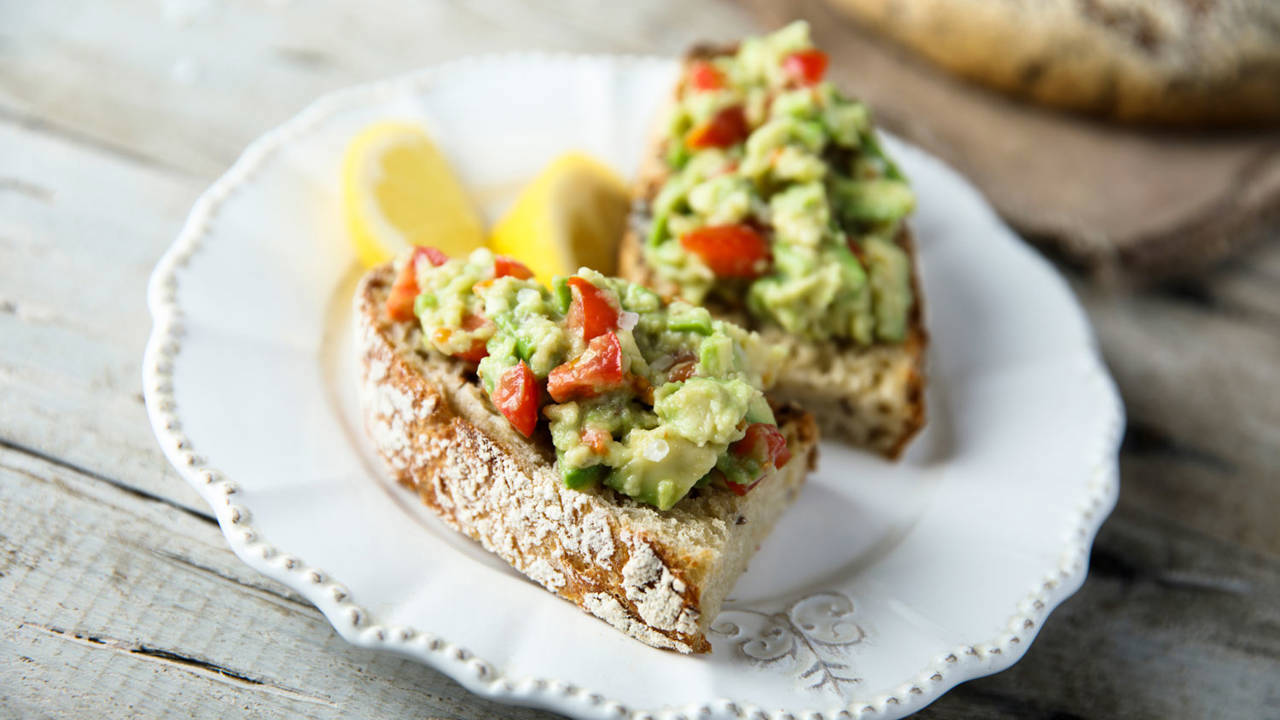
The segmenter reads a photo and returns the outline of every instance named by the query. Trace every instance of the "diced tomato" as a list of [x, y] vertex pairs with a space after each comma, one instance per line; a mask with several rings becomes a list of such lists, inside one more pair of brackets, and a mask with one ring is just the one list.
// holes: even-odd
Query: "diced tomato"
[[680, 241], [683, 247], [699, 256], [702, 260], [716, 275], [724, 277], [757, 277], [767, 270], [770, 260], [770, 254], [767, 240], [752, 227], [742, 224], [733, 224], [702, 227], [681, 235]]
[[526, 437], [531, 436], [536, 428], [538, 417], [538, 386], [536, 378], [526, 363], [522, 360], [519, 364], [510, 368], [503, 373], [496, 383], [491, 397], [496, 407], [509, 421], [516, 430]]
[[705, 61], [696, 61], [691, 64], [688, 74], [688, 84], [696, 91], [705, 91], [723, 88], [725, 83], [725, 78], [722, 72], [709, 62]]
[[746, 139], [749, 134], [749, 128], [742, 106], [732, 106], [721, 110], [709, 120], [689, 131], [685, 138], [686, 146], [693, 150], [713, 147], [730, 147]]
[[439, 266], [448, 261], [448, 256], [433, 247], [416, 246], [412, 254], [399, 273], [386, 302], [386, 311], [393, 321], [402, 322], [414, 319], [414, 305], [419, 292], [416, 270], [419, 259], [425, 257], [435, 266]]
[[790, 460], [791, 454], [785, 438], [774, 425], [766, 423], [752, 423], [746, 429], [744, 437], [732, 445], [733, 452], [739, 456], [749, 456], [763, 463], [770, 463], [776, 468], [781, 468]]
[[[462, 359], [477, 363], [488, 355], [485, 339], [476, 338], [466, 352], [459, 355]], [[463, 330], [474, 331], [484, 326], [487, 321], [481, 315], [469, 314], [463, 317], [462, 326]]]
[[610, 302], [606, 294], [590, 282], [580, 277], [575, 276], [568, 278], [567, 282], [571, 290], [572, 300], [566, 320], [570, 327], [580, 330], [582, 338], [586, 343], [617, 327], [619, 312]]
[[467, 351], [456, 355], [461, 359], [477, 364], [486, 357], [488, 353], [485, 340], [475, 339]]
[[728, 481], [723, 483], [730, 491], [739, 496], [744, 496], [752, 489], [762, 481], [759, 479], [748, 485], [744, 485]]
[[794, 52], [785, 57], [783, 61], [783, 69], [793, 80], [802, 85], [814, 85], [823, 79], [828, 63], [828, 56], [823, 51], [813, 49]]
[[518, 261], [503, 255], [497, 255], [494, 261], [494, 278], [499, 278], [509, 276], [513, 276], [519, 279], [529, 279], [533, 277], [533, 274], [528, 267]]
[[413, 262], [416, 264], [421, 257], [426, 257], [433, 266], [438, 267], [444, 264], [449, 260], [448, 256], [441, 251], [433, 247], [425, 246], [416, 246], [412, 258]]
[[414, 316], [414, 305], [419, 292], [416, 276], [412, 262], [407, 262], [402, 269], [393, 285], [386, 302], [386, 311], [391, 320], [401, 322], [412, 320]]
[[608, 332], [591, 340], [582, 355], [553, 369], [548, 376], [548, 391], [553, 400], [558, 403], [593, 397], [606, 392], [628, 386], [629, 380], [623, 366], [623, 354], [618, 338], [613, 332]]
[[591, 448], [592, 452], [598, 455], [603, 455], [607, 453], [609, 445], [612, 439], [611, 435], [607, 431], [593, 427], [586, 427], [581, 434], [581, 439], [584, 444]]
[[[461, 359], [474, 363], [478, 363], [488, 355], [486, 340], [476, 338], [465, 352], [455, 354]], [[473, 331], [483, 327], [486, 321], [481, 315], [469, 314], [463, 317], [461, 326], [463, 330]], [[446, 345], [454, 332], [451, 328], [439, 327], [433, 331], [433, 340], [437, 346]]]

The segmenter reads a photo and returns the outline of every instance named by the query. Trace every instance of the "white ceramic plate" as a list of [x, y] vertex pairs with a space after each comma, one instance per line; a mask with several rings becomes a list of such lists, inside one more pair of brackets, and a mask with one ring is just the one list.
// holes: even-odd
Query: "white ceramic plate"
[[350, 643], [402, 653], [436, 667], [480, 695], [588, 718], [898, 717], [917, 710], [959, 682], [1006, 668], [1023, 654], [1050, 610], [1082, 584], [1092, 537], [1115, 501], [1122, 410], [1081, 310], [1058, 274], [1014, 237], [967, 182], [926, 153], [890, 138], [889, 147], [919, 192], [915, 227], [931, 344], [928, 426], [896, 465], [832, 443], [823, 445], [821, 467], [751, 564], [716, 623], [711, 656], [688, 657], [645, 647], [527, 581], [420, 510], [416, 497], [389, 484], [366, 444], [355, 407], [349, 302], [358, 270], [340, 217], [339, 164], [347, 139], [375, 119], [408, 119], [428, 128], [492, 218], [547, 161], [564, 150], [581, 149], [630, 174], [636, 166], [650, 125], [677, 72], [671, 61], [620, 57], [508, 56], [470, 59], [326, 97], [260, 140], [198, 201], [182, 234], [157, 266], [148, 293], [155, 324], [143, 367], [150, 418], [167, 456], [212, 505], [231, 547], [246, 563], [308, 597]]

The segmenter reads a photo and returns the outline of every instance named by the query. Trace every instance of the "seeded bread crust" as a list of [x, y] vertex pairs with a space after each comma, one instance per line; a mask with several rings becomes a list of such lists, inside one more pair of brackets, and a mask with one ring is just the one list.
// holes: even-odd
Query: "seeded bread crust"
[[1280, 119], [1280, 4], [1272, 0], [1035, 0], [830, 0], [862, 24], [887, 35], [955, 73], [1041, 103], [1127, 121], [1191, 125], [1272, 125]]
[[[915, 267], [914, 246], [910, 232], [905, 226], [896, 240], [911, 258], [911, 280], [914, 298], [907, 334], [902, 343], [859, 346], [849, 343], [817, 342], [798, 337], [771, 326], [759, 327], [742, 309], [707, 304], [714, 315], [757, 330], [768, 344], [784, 347], [789, 359], [770, 395], [797, 404], [814, 415], [825, 437], [838, 438], [896, 459], [925, 422], [924, 385], [924, 357], [928, 337], [923, 323], [922, 296]], [[661, 127], [656, 127], [641, 163], [633, 195], [632, 215], [619, 249], [619, 274], [628, 280], [649, 286], [665, 295], [673, 295], [675, 288], [665, 287], [644, 260], [643, 245], [652, 202], [668, 178], [669, 170], [663, 159]], [[686, 54], [685, 63], [730, 52], [735, 48], [697, 45]]]
[[356, 334], [362, 370], [360, 396], [367, 433], [398, 483], [413, 490], [446, 524], [475, 540], [528, 577], [627, 634], [651, 646], [687, 653], [709, 652], [706, 631], [751, 555], [795, 497], [817, 458], [817, 428], [811, 416], [794, 408], [782, 407], [777, 416], [794, 458], [742, 498], [719, 488], [697, 491], [664, 513], [606, 489], [578, 491], [565, 488], [554, 468], [554, 451], [547, 437], [523, 438], [490, 404], [468, 366], [424, 350], [417, 323], [392, 323], [383, 308], [395, 274], [389, 265], [371, 270], [361, 282], [355, 296]]

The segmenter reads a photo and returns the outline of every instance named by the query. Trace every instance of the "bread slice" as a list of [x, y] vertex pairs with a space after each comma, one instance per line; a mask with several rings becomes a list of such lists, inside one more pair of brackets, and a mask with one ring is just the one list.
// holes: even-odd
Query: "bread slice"
[[1125, 121], [1161, 123], [1194, 128], [1208, 124], [1274, 127], [1280, 120], [1280, 4], [1272, 0], [1205, 2], [1198, 0], [924, 0], [832, 0], [862, 26], [891, 37], [948, 70], [1006, 92], [1048, 105]]
[[[861, 346], [851, 343], [815, 342], [785, 332], [773, 326], [759, 326], [740, 309], [707, 302], [713, 314], [759, 332], [767, 343], [785, 347], [789, 360], [770, 395], [800, 405], [815, 416], [823, 434], [896, 458], [924, 423], [924, 355], [928, 340], [921, 310], [922, 298], [915, 268], [915, 257], [911, 234], [905, 227], [896, 240], [911, 258], [913, 302], [907, 335], [902, 343]], [[662, 133], [656, 132], [642, 160], [633, 198], [632, 216], [619, 249], [619, 276], [648, 286], [669, 297], [676, 289], [664, 286], [644, 261], [643, 245], [651, 215], [651, 204], [670, 174], [663, 157]], [[697, 46], [687, 53], [684, 63], [732, 52], [736, 49]]]
[[362, 372], [360, 397], [368, 436], [398, 482], [414, 491], [446, 524], [472, 538], [530, 578], [629, 635], [652, 646], [693, 654], [711, 650], [705, 632], [756, 548], [797, 495], [808, 471], [817, 465], [817, 429], [811, 416], [794, 408], [781, 407], [776, 415], [794, 458], [744, 496], [713, 488], [695, 491], [667, 512], [639, 503], [604, 487], [585, 491], [565, 488], [554, 465], [554, 451], [548, 438], [529, 440], [519, 435], [492, 406], [469, 365], [425, 350], [418, 324], [391, 322], [383, 308], [395, 276], [389, 264], [370, 271], [360, 284], [354, 301]]

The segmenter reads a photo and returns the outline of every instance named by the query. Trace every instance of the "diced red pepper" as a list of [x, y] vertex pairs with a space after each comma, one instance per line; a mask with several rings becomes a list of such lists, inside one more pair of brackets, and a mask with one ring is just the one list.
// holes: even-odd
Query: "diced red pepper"
[[386, 311], [391, 320], [401, 322], [412, 320], [414, 316], [414, 305], [419, 292], [412, 261], [404, 265], [392, 288], [386, 302]]
[[705, 61], [696, 61], [691, 64], [688, 73], [688, 82], [691, 88], [697, 91], [705, 91], [723, 88], [725, 83], [725, 78], [722, 72], [709, 62]]
[[[488, 355], [486, 341], [480, 338], [476, 338], [466, 352], [459, 355], [460, 358], [473, 362], [478, 363]], [[483, 316], [473, 314], [469, 314], [463, 317], [462, 325], [462, 329], [468, 331], [473, 331], [479, 329], [484, 326], [487, 322]]]
[[444, 264], [449, 260], [448, 256], [441, 251], [433, 247], [425, 246], [416, 246], [413, 254], [412, 259], [415, 264], [423, 257], [427, 258], [433, 266], [438, 267]]
[[684, 234], [679, 238], [683, 247], [699, 256], [706, 265], [718, 276], [751, 278], [760, 276], [768, 269], [770, 254], [767, 241], [760, 233], [750, 226], [742, 224], [733, 224], [701, 227]]
[[713, 147], [723, 148], [732, 146], [746, 139], [749, 134], [749, 129], [743, 108], [735, 105], [721, 110], [706, 122], [690, 130], [685, 139], [686, 146], [693, 150]]
[[777, 468], [783, 467], [792, 457], [785, 438], [774, 425], [759, 422], [750, 424], [746, 429], [745, 436], [731, 446], [735, 455], [752, 457], [763, 464], [768, 463]]
[[553, 400], [558, 403], [594, 397], [600, 394], [628, 386], [630, 382], [624, 369], [622, 349], [616, 334], [608, 332], [591, 340], [583, 354], [578, 357], [555, 368], [549, 373], [547, 389]]
[[412, 254], [401, 270], [394, 283], [386, 304], [386, 311], [393, 321], [402, 322], [414, 319], [414, 305], [419, 292], [416, 270], [419, 259], [424, 257], [437, 267], [448, 261], [448, 256], [433, 247], [416, 246]]
[[586, 427], [581, 434], [581, 439], [584, 444], [591, 448], [592, 452], [598, 455], [605, 455], [608, 451], [609, 444], [612, 440], [612, 436], [607, 431], [593, 427]]
[[485, 358], [488, 354], [486, 341], [477, 338], [466, 351], [457, 355], [461, 359], [465, 360], [472, 363], [478, 363]]
[[494, 279], [509, 276], [513, 276], [519, 279], [529, 279], [533, 277], [532, 271], [526, 266], [518, 261], [503, 255], [497, 255], [494, 261]]
[[783, 61], [783, 69], [793, 80], [802, 85], [814, 85], [822, 80], [828, 65], [828, 56], [822, 51], [815, 49], [794, 52], [785, 57]]
[[586, 279], [575, 276], [567, 279], [572, 295], [572, 300], [566, 319], [569, 326], [580, 331], [583, 341], [588, 342], [617, 327], [619, 312], [610, 302], [606, 294]]
[[530, 437], [536, 429], [538, 417], [538, 386], [536, 378], [527, 364], [522, 359], [519, 364], [508, 369], [503, 373], [496, 383], [491, 397], [496, 407], [509, 421], [516, 430], [526, 437]]
[[[478, 363], [488, 355], [486, 340], [476, 338], [465, 352], [455, 354], [461, 359], [474, 363]], [[463, 317], [461, 329], [468, 331], [474, 331], [484, 326], [486, 321], [481, 315], [469, 314]], [[447, 345], [454, 331], [450, 328], [441, 327], [435, 329], [433, 333], [433, 340], [437, 346]]]

